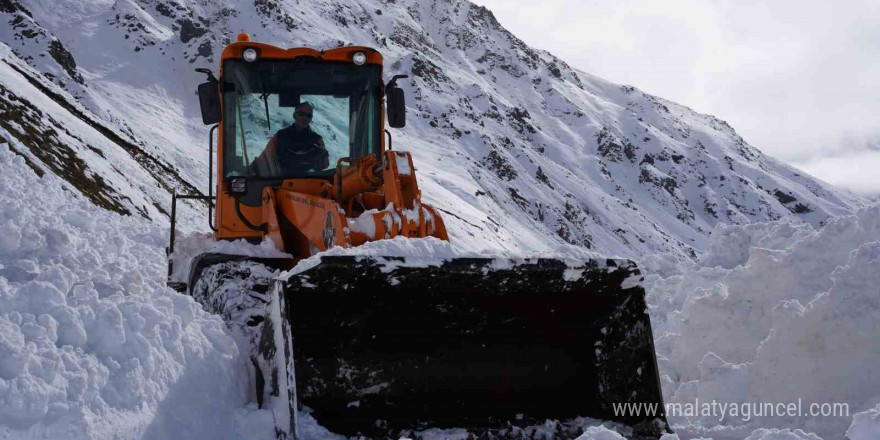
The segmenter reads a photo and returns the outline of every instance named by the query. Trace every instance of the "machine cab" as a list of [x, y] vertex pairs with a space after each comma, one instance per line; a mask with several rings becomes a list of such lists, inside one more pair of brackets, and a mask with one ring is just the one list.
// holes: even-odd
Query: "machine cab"
[[[251, 41], [244, 33], [222, 52], [219, 80], [206, 71], [210, 80], [198, 87], [205, 124], [219, 123], [217, 165], [217, 238], [258, 238], [262, 233], [253, 226], [260, 224], [261, 193], [264, 187], [297, 186], [298, 190], [319, 195], [332, 181], [340, 159], [364, 157], [373, 154], [380, 158], [384, 150], [384, 96], [388, 90], [390, 126], [403, 126], [402, 112], [404, 107], [402, 91], [392, 82], [386, 87], [382, 80], [382, 55], [375, 50], [364, 47], [343, 47], [322, 51], [306, 48], [285, 49]], [[296, 110], [305, 104], [311, 109], [310, 134], [301, 136], [301, 130], [292, 131]], [[300, 158], [320, 157], [310, 166], [304, 166]], [[297, 136], [295, 145], [289, 140]]]

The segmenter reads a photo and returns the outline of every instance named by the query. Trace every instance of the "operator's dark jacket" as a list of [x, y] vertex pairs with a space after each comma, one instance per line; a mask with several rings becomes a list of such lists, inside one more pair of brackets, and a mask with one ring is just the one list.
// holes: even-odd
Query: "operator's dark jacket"
[[281, 176], [305, 172], [312, 170], [317, 171], [325, 169], [329, 166], [329, 154], [325, 147], [322, 137], [308, 127], [301, 131], [297, 131], [293, 125], [278, 131], [268, 143], [265, 149], [254, 162], [258, 174], [262, 176]]

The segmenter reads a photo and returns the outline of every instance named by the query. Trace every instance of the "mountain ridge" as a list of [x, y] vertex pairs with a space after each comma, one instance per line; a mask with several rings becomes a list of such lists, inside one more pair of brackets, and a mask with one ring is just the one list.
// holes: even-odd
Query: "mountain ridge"
[[[291, 47], [301, 45], [322, 48], [356, 43], [375, 47], [385, 55], [387, 77], [400, 72], [411, 76], [400, 83], [408, 95], [409, 123], [405, 130], [392, 130], [396, 147], [412, 150], [426, 200], [444, 211], [452, 239], [466, 247], [503, 249], [546, 250], [561, 246], [585, 247], [604, 254], [631, 257], [663, 251], [690, 260], [706, 247], [708, 234], [719, 224], [744, 224], [794, 216], [819, 227], [831, 216], [846, 214], [864, 205], [864, 199], [828, 186], [760, 152], [740, 137], [726, 122], [628, 86], [614, 84], [575, 69], [545, 51], [533, 49], [503, 28], [488, 9], [463, 1], [398, 0], [317, 2], [264, 0], [247, 1], [163, 1], [147, 0], [63, 2], [3, 0], [0, 6], [0, 36], [15, 54], [116, 131], [135, 141], [152, 158], [180, 174], [179, 189], [187, 182], [206, 192], [206, 130], [198, 120], [193, 91], [203, 77], [191, 71], [196, 67], [216, 68], [216, 56], [237, 32], [251, 32], [253, 40]], [[139, 187], [157, 184], [147, 171], [126, 176], [107, 175], [108, 185]], [[184, 210], [184, 229], [205, 229], [198, 205]], [[151, 194], [153, 209], [146, 215], [158, 218], [170, 188]], [[41, 158], [25, 153], [32, 162]]]

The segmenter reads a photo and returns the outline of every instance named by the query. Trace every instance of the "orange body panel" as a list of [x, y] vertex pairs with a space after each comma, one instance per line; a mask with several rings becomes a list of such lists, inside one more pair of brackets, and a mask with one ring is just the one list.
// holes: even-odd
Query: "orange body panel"
[[269, 225], [268, 234], [277, 248], [295, 255], [304, 256], [336, 246], [346, 247], [344, 229], [346, 225], [344, 213], [340, 212], [339, 205], [331, 200], [281, 188], [265, 188], [264, 193], [264, 200], [269, 199], [271, 203], [264, 202], [264, 215]]
[[262, 43], [250, 42], [237, 42], [229, 45], [221, 52], [221, 61], [231, 58], [241, 58], [244, 50], [248, 48], [253, 48], [257, 50], [260, 59], [293, 59], [301, 56], [305, 56], [317, 58], [328, 61], [339, 61], [350, 62], [354, 53], [359, 52], [364, 52], [367, 57], [366, 64], [382, 65], [383, 61], [382, 55], [374, 49], [362, 46], [351, 46], [335, 48], [322, 51], [303, 47], [286, 49], [271, 45]]
[[[414, 171], [409, 152], [386, 152], [383, 182], [371, 191], [362, 193], [352, 200], [348, 207], [344, 207], [334, 199], [323, 194], [334, 194], [338, 191], [323, 181], [289, 179], [282, 186], [264, 189], [259, 217], [253, 219], [266, 223], [266, 233], [256, 231], [259, 238], [268, 236], [279, 250], [290, 253], [297, 258], [303, 258], [334, 246], [349, 247], [380, 239], [395, 237], [399, 235], [409, 237], [434, 237], [448, 241], [445, 226], [441, 218], [432, 207], [421, 203], [416, 184]], [[377, 198], [381, 198], [382, 209], [372, 213], [364, 213], [370, 208], [366, 204], [378, 202]], [[363, 164], [371, 164], [375, 161], [363, 161]], [[352, 221], [357, 223], [357, 227], [353, 229]], [[398, 163], [407, 163], [402, 167], [398, 167]], [[388, 199], [388, 194], [393, 194], [393, 199]], [[408, 174], [401, 175], [401, 170]]]
[[[263, 188], [260, 206], [235, 205], [235, 199], [228, 192], [223, 169], [223, 123], [218, 131], [216, 222], [218, 238], [260, 240], [268, 236], [278, 249], [292, 254], [297, 260], [334, 246], [350, 247], [369, 241], [401, 235], [409, 237], [436, 237], [448, 241], [444, 223], [434, 209], [421, 203], [412, 159], [408, 152], [385, 150], [385, 137], [381, 136], [381, 163], [374, 155], [353, 159], [341, 159], [333, 183], [319, 179], [286, 179], [279, 186]], [[363, 52], [367, 57], [367, 64], [383, 65], [382, 55], [373, 49], [359, 46], [343, 47], [322, 51], [309, 48], [286, 49], [252, 41], [239, 35], [239, 41], [228, 45], [221, 54], [221, 78], [223, 60], [242, 57], [242, 52], [248, 48], [257, 49], [259, 59], [292, 59], [304, 56], [339, 62], [351, 62], [354, 53]], [[356, 231], [349, 227], [349, 221], [372, 209], [379, 211], [357, 220]], [[385, 124], [383, 101], [379, 120], [383, 131]], [[263, 231], [248, 227], [241, 217], [253, 225], [263, 225]], [[363, 227], [371, 222], [373, 227]]]

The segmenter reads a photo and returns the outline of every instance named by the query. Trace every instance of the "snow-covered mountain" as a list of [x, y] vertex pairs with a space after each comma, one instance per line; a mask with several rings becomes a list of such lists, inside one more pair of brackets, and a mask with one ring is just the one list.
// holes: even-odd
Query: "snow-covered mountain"
[[[453, 241], [473, 249], [545, 250], [572, 245], [629, 257], [666, 251], [686, 260], [706, 248], [708, 235], [718, 223], [745, 224], [795, 216], [819, 227], [831, 216], [850, 213], [865, 201], [831, 187], [757, 151], [721, 120], [626, 86], [617, 85], [573, 69], [549, 53], [532, 49], [501, 27], [489, 10], [460, 0], [209, 1], [205, 0], [3, 0], [0, 7], [0, 53], [0, 137], [35, 173], [50, 172], [65, 178], [73, 195], [85, 197], [103, 208], [165, 222], [171, 191], [207, 190], [207, 129], [200, 124], [194, 90], [203, 77], [192, 69], [217, 66], [216, 54], [239, 32], [249, 32], [254, 40], [284, 46], [329, 47], [351, 43], [375, 47], [386, 56], [386, 75], [410, 74], [402, 84], [408, 95], [408, 127], [393, 131], [396, 148], [412, 150], [426, 200], [442, 209]], [[204, 206], [193, 205], [185, 214], [184, 229], [206, 229]]]

